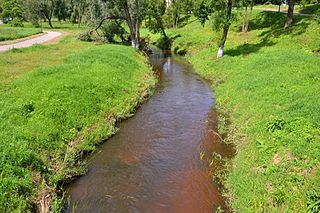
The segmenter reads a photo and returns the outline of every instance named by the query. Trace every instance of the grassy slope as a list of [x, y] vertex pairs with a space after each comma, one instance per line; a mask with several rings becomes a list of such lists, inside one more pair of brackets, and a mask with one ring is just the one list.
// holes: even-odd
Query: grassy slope
[[[81, 155], [94, 150], [94, 146], [103, 139], [108, 137], [116, 131], [115, 126], [116, 119], [129, 117], [134, 109], [148, 93], [150, 86], [154, 85], [155, 81], [151, 71], [144, 57], [138, 54], [130, 47], [111, 45], [96, 46], [92, 44], [75, 41], [72, 37], [68, 37], [58, 44], [50, 46], [37, 45], [27, 49], [13, 51], [2, 54], [0, 60], [0, 121], [0, 169], [0, 212], [24, 212], [33, 208], [30, 203], [37, 202], [41, 196], [54, 191], [54, 188], [60, 185], [61, 181], [77, 173], [78, 160]], [[59, 207], [59, 203], [52, 203], [53, 208]]]
[[238, 153], [234, 160], [233, 170], [227, 179], [227, 186], [232, 203], [232, 207], [239, 212], [304, 212], [313, 208], [312, 204], [316, 205], [319, 211], [320, 205], [320, 96], [319, 90], [320, 86], [320, 25], [316, 20], [309, 18], [296, 17], [294, 26], [288, 31], [282, 30], [286, 15], [269, 12], [254, 12], [253, 19], [251, 23], [251, 31], [245, 35], [239, 32], [241, 23], [234, 25], [230, 33], [226, 46], [226, 57], [216, 61], [216, 50], [215, 33], [211, 32], [210, 25], [203, 29], [196, 20], [181, 29], [170, 32], [171, 36], [176, 38], [173, 47], [178, 52], [187, 52], [187, 56], [194, 65], [200, 75], [213, 80], [213, 89], [217, 95], [219, 108], [229, 114], [231, 125], [227, 127], [230, 134], [228, 138], [237, 144]]

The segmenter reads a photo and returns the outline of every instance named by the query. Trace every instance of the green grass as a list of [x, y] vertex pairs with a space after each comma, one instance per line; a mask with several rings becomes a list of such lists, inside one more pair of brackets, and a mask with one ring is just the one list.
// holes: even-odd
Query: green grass
[[1, 26], [0, 29], [0, 41], [4, 41], [13, 40], [17, 39], [22, 38], [33, 35], [41, 33], [40, 32], [40, 30], [35, 28], [25, 28], [9, 27]]
[[[302, 5], [295, 5], [295, 11], [296, 13], [309, 14], [320, 14], [320, 4], [308, 4], [304, 6]], [[279, 8], [279, 6], [278, 5], [274, 5], [270, 4], [271, 5], [258, 5], [253, 8], [266, 9], [274, 9], [278, 10]], [[287, 10], [288, 8], [288, 6], [282, 6], [281, 5], [280, 10]]]
[[228, 134], [226, 140], [234, 142], [237, 147], [237, 155], [233, 161], [233, 168], [226, 180], [226, 185], [232, 208], [237, 212], [318, 212], [320, 207], [320, 89], [320, 25], [316, 19], [310, 18], [296, 17], [294, 25], [287, 31], [282, 29], [287, 15], [270, 12], [254, 11], [250, 27], [250, 32], [246, 34], [240, 33], [241, 25], [240, 21], [233, 25], [226, 44], [225, 57], [217, 61], [216, 56], [217, 47], [216, 34], [211, 29], [210, 23], [203, 29], [195, 19], [185, 27], [168, 32], [174, 40], [173, 47], [174, 52], [186, 53], [186, 57], [193, 63], [197, 72], [201, 75], [213, 81], [212, 88], [216, 94], [219, 109], [222, 115], [227, 114], [232, 125], [224, 124]]
[[[37, 27], [33, 26], [30, 22], [25, 22], [23, 23], [24, 27], [13, 27], [12, 28], [10, 24], [4, 24], [0, 25], [0, 42], [2, 41], [6, 41], [18, 39], [37, 34], [39, 34], [41, 30], [40, 27]], [[78, 28], [78, 24], [74, 24], [67, 22], [58, 22], [58, 21], [54, 19], [52, 23], [54, 27], [53, 29], [49, 26], [48, 22], [43, 22], [43, 30], [46, 31], [57, 31], [73, 33], [78, 33], [88, 28], [85, 24], [81, 24], [81, 28]]]
[[[129, 117], [137, 105], [143, 101], [145, 96], [149, 94], [150, 88], [155, 82], [152, 72], [145, 58], [130, 47], [114, 45], [97, 45], [76, 41], [71, 37], [67, 37], [57, 44], [51, 46], [37, 45], [27, 49], [10, 51], [1, 55], [0, 66], [1, 85], [0, 90], [0, 141], [0, 169], [0, 212], [25, 212], [33, 210], [35, 204], [39, 205], [39, 200], [48, 193], [52, 193], [52, 198], [57, 197], [62, 183], [69, 178], [81, 172], [81, 156], [95, 149], [95, 145], [111, 135], [116, 131], [115, 124], [116, 120]], [[53, 211], [58, 211], [61, 205], [56, 198], [51, 204]], [[29, 58], [34, 62], [28, 62]]]

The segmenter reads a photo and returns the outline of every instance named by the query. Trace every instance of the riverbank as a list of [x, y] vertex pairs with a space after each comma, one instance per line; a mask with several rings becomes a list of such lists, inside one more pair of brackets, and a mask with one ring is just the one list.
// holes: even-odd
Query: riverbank
[[0, 113], [1, 120], [0, 129], [1, 148], [0, 152], [2, 157], [0, 161], [1, 168], [0, 185], [0, 212], [18, 211], [23, 212], [37, 209], [57, 211], [62, 207], [60, 197], [62, 193], [61, 188], [64, 183], [73, 177], [85, 173], [84, 167], [83, 156], [95, 150], [95, 146], [103, 140], [109, 137], [117, 131], [116, 124], [118, 120], [130, 117], [138, 105], [148, 97], [156, 81], [145, 57], [139, 54], [130, 47], [115, 45], [99, 45], [77, 41], [70, 35], [53, 45], [36, 45], [29, 48], [18, 50], [17, 49], [1, 54], [0, 65], [0, 80], [1, 84]]
[[174, 39], [172, 50], [185, 55], [194, 66], [197, 72], [202, 76], [213, 81], [213, 89], [217, 98], [217, 108], [229, 118], [221, 117], [220, 128], [224, 132], [228, 133], [227, 140], [236, 144], [238, 153], [233, 162], [232, 170], [226, 180], [227, 195], [232, 208], [239, 212], [303, 212], [319, 210], [320, 180], [320, 132], [319, 128], [320, 112], [320, 96], [319, 92], [320, 84], [320, 41], [318, 37], [320, 33], [319, 23], [315, 18], [295, 17], [295, 23], [288, 31], [283, 30], [283, 24], [287, 15], [279, 13], [254, 11], [250, 27], [250, 31], [246, 34], [241, 33], [241, 21], [233, 25], [226, 45], [225, 57], [219, 60], [216, 59], [216, 34], [212, 31], [209, 23], [204, 29], [196, 20], [191, 20], [185, 27], [169, 32], [170, 37]]

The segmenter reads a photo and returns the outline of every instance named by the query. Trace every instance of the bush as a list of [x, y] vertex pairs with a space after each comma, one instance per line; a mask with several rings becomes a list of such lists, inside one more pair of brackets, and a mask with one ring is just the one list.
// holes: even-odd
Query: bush
[[108, 22], [101, 27], [101, 32], [102, 30], [104, 40], [108, 41], [109, 42], [115, 42], [115, 36], [116, 36], [120, 37], [123, 42], [125, 40], [124, 37], [124, 36], [126, 33], [125, 29], [119, 23], [115, 22]]
[[23, 27], [24, 25], [23, 24], [23, 20], [19, 18], [15, 18], [10, 22], [11, 26], [16, 27]]
[[93, 37], [91, 32], [89, 31], [84, 31], [86, 32], [82, 32], [77, 35], [77, 39], [81, 41], [90, 41], [88, 42], [93, 41], [95, 40]]

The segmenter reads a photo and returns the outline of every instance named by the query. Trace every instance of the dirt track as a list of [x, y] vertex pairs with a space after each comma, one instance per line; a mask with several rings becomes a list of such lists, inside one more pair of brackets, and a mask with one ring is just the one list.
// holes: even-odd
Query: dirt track
[[57, 38], [61, 36], [63, 34], [59, 32], [57, 32], [47, 31], [46, 34], [43, 35], [38, 37], [23, 41], [12, 44], [0, 46], [0, 52], [3, 52], [11, 49], [18, 48], [24, 48], [29, 47], [35, 44], [40, 44], [45, 43], [52, 40]]

